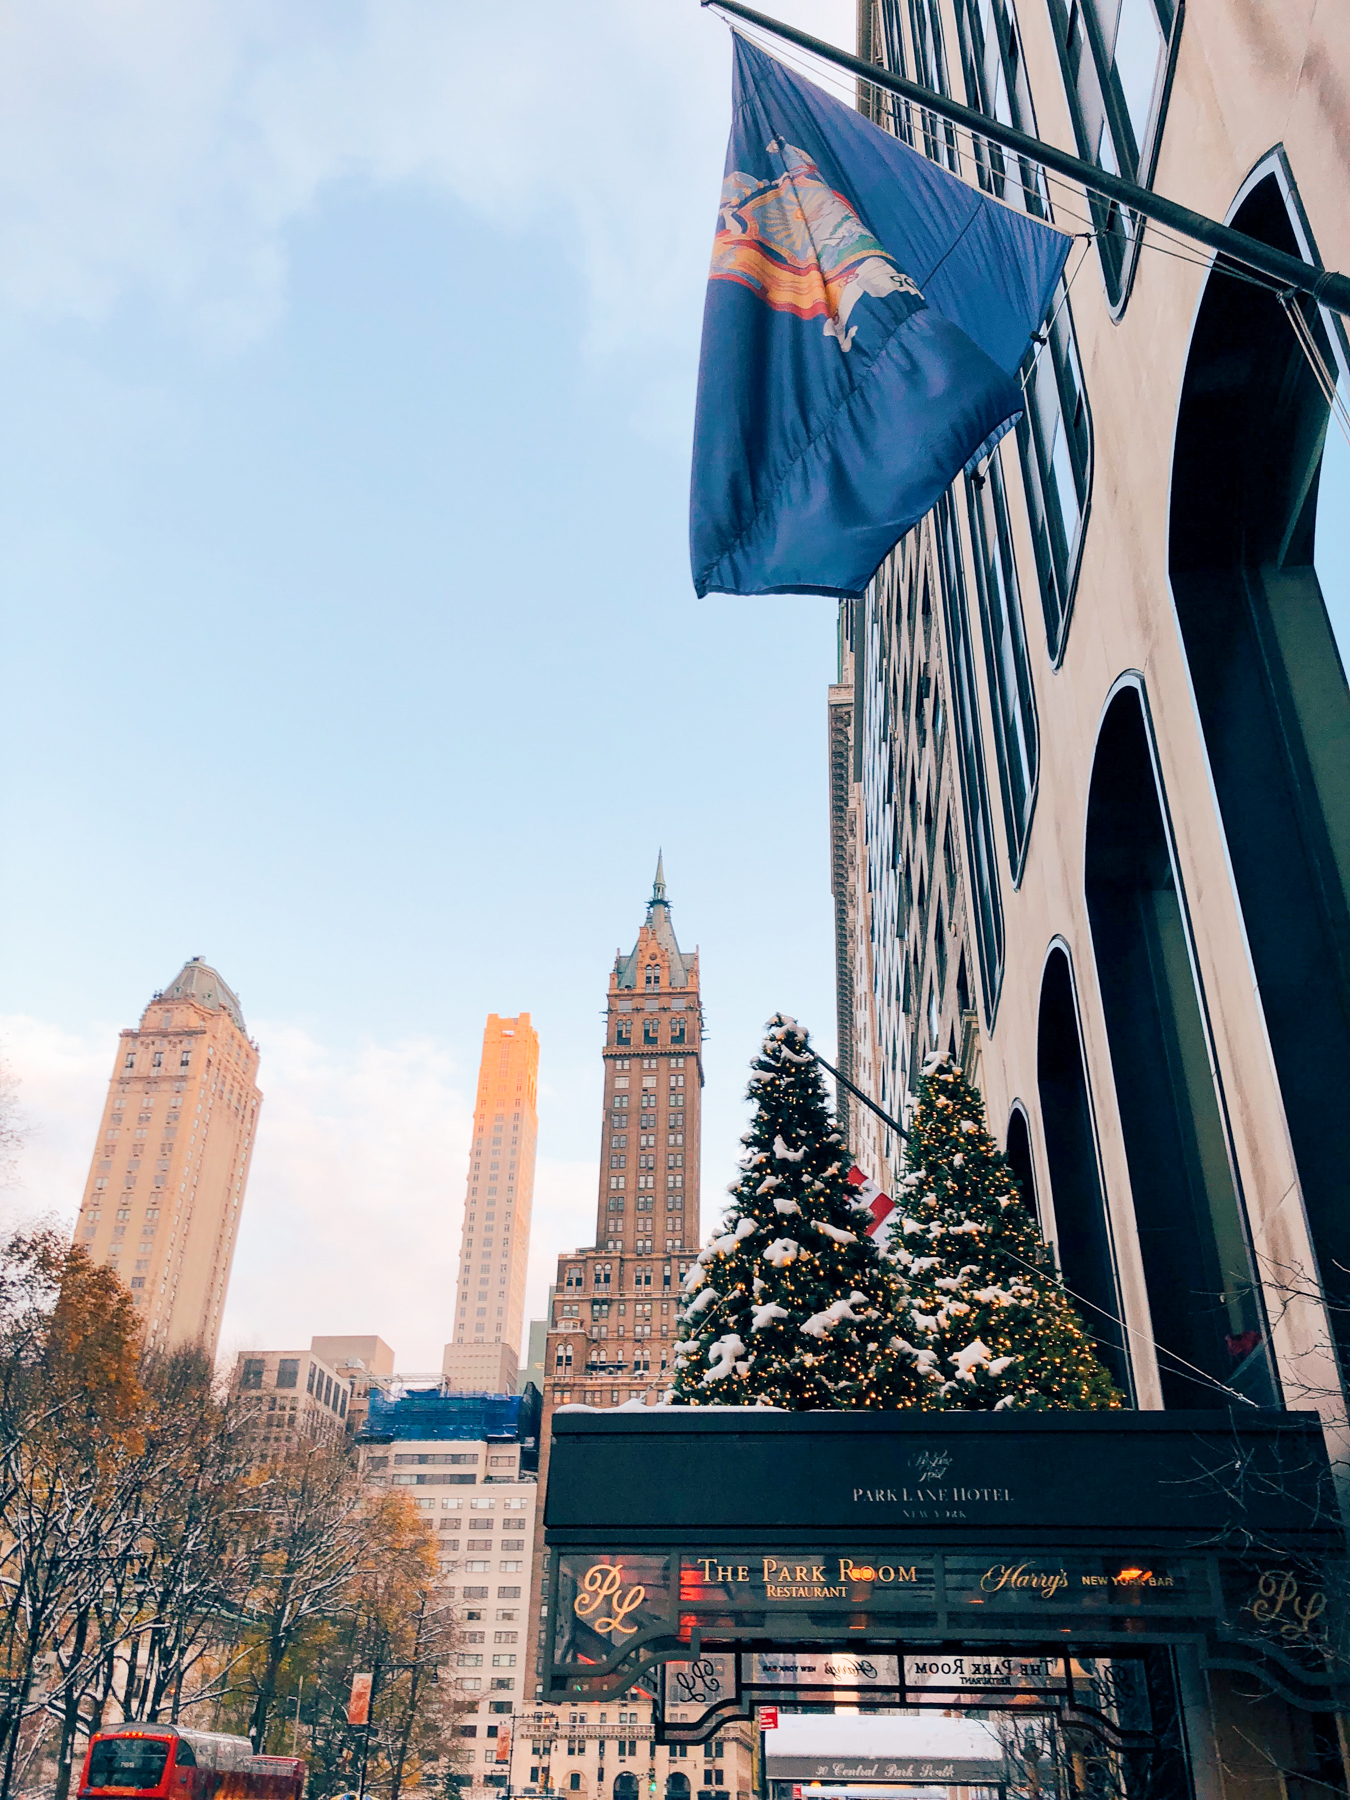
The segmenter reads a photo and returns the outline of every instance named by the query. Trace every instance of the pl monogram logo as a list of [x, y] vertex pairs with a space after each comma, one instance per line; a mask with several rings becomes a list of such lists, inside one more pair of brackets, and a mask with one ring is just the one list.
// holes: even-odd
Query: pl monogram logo
[[1290, 1642], [1313, 1637], [1314, 1627], [1327, 1608], [1327, 1596], [1321, 1591], [1302, 1592], [1297, 1577], [1289, 1570], [1267, 1570], [1260, 1575], [1257, 1586], [1257, 1596], [1250, 1604], [1251, 1613], [1259, 1623], [1269, 1626], [1283, 1639]]
[[923, 1451], [910, 1457], [909, 1463], [917, 1482], [940, 1481], [953, 1461], [951, 1455], [941, 1451]]
[[620, 1564], [601, 1562], [591, 1566], [582, 1578], [581, 1589], [574, 1604], [574, 1613], [587, 1621], [595, 1631], [606, 1634], [630, 1635], [636, 1632], [637, 1626], [624, 1623], [625, 1618], [640, 1605], [645, 1597], [645, 1589], [636, 1583], [624, 1591], [622, 1570]]

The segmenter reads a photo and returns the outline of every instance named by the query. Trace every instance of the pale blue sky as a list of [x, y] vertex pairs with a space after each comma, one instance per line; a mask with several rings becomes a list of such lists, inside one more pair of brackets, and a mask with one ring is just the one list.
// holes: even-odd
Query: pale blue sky
[[[702, 295], [729, 110], [728, 32], [692, 0], [593, 0], [499, 11], [448, 0], [10, 6], [0, 29], [0, 590], [3, 594], [3, 1012], [34, 1128], [17, 1205], [72, 1213], [119, 1028], [196, 952], [240, 990], [267, 1093], [225, 1339], [303, 1342], [313, 1331], [378, 1330], [412, 1367], [437, 1358], [451, 1318], [448, 1291], [478, 1040], [487, 1011], [531, 1010], [544, 1040], [535, 1302], [547, 1262], [589, 1230], [598, 1132], [599, 1011], [614, 950], [633, 939], [662, 846], [678, 934], [701, 947], [708, 1020], [704, 1219], [733, 1171], [745, 1068], [766, 1015], [782, 1006], [834, 1041], [824, 694], [835, 663], [832, 602], [694, 600], [686, 554], [688, 452]], [[847, 42], [852, 0], [797, 0], [784, 15]]]
[[[588, 1239], [595, 1197], [602, 997], [615, 949], [631, 945], [662, 846], [680, 941], [700, 944], [707, 1011], [704, 1222], [714, 1218], [738, 1148], [745, 1070], [764, 1018], [781, 1006], [834, 1042], [824, 689], [834, 670], [835, 607], [827, 600], [694, 600], [685, 552], [688, 461], [701, 306], [729, 112], [729, 33], [693, 0], [522, 0], [508, 11], [445, 0], [14, 0], [0, 11], [0, 749], [0, 1037], [21, 1077], [32, 1130], [9, 1211], [74, 1214], [119, 1029], [196, 952], [237, 988], [260, 1049], [266, 1101], [227, 1314], [225, 1346], [303, 1344], [313, 1332], [380, 1331], [408, 1369], [435, 1365], [448, 1332], [469, 1112], [484, 1014], [530, 1009], [543, 1036], [540, 1162], [530, 1302], [538, 1308], [556, 1252]], [[1332, 615], [1350, 643], [1350, 508], [1327, 501], [1321, 550]], [[779, 0], [778, 13], [847, 44], [854, 0]], [[1337, 439], [1327, 494], [1350, 492], [1350, 459]]]

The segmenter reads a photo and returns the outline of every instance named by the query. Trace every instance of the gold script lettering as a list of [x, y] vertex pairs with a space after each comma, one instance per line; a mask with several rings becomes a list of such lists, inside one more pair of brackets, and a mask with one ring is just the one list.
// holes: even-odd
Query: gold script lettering
[[[588, 1569], [582, 1579], [581, 1589], [574, 1604], [574, 1613], [587, 1620], [597, 1632], [632, 1635], [638, 1628], [623, 1623], [624, 1618], [639, 1606], [645, 1597], [645, 1589], [636, 1583], [623, 1593], [623, 1574], [620, 1564], [599, 1562]], [[612, 1603], [606, 1616], [598, 1616], [607, 1601]]]
[[1258, 1579], [1258, 1597], [1251, 1603], [1251, 1612], [1259, 1623], [1276, 1625], [1280, 1635], [1288, 1641], [1310, 1635], [1312, 1626], [1325, 1610], [1327, 1602], [1325, 1593], [1317, 1590], [1301, 1596], [1297, 1577], [1289, 1570], [1264, 1571]]
[[1049, 1599], [1069, 1585], [1066, 1571], [1039, 1571], [1025, 1563], [1018, 1565], [994, 1565], [985, 1571], [979, 1584], [984, 1592], [996, 1593], [1007, 1588], [1015, 1590], [1031, 1589], [1043, 1599]]

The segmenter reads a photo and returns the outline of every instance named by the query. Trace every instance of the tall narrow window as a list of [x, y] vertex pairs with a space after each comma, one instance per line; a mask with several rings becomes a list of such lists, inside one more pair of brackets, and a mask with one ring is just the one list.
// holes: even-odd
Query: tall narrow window
[[1020, 880], [1034, 809], [1039, 760], [1037, 720], [1000, 456], [997, 452], [988, 463], [983, 484], [966, 483], [972, 536], [976, 551], [976, 571], [1010, 868], [1015, 886]]
[[1003, 972], [1004, 925], [985, 775], [964, 577], [953, 502], [949, 491], [934, 508], [935, 535], [941, 562], [942, 595], [947, 624], [955, 743], [966, 830], [967, 870], [982, 980], [986, 1025], [993, 1028]]
[[1039, 1223], [1040, 1217], [1028, 1118], [1020, 1102], [1014, 1105], [1009, 1121], [1005, 1154], [1012, 1170], [1018, 1181], [1022, 1200], [1028, 1211]]
[[[1301, 1202], [1346, 1382], [1350, 1387], [1350, 1211], [1345, 1202], [1345, 1169], [1350, 1149], [1350, 826], [1350, 692], [1320, 571], [1319, 534], [1346, 515], [1348, 489], [1336, 493], [1337, 461], [1326, 401], [1275, 298], [1215, 274], [1207, 281], [1193, 332], [1178, 413], [1171, 494], [1169, 574], [1214, 790], [1296, 1166]], [[1310, 261], [1320, 261], [1298, 218], [1291, 176], [1278, 156], [1255, 174], [1231, 221], [1238, 230]], [[1346, 381], [1343, 344], [1334, 322], [1309, 308], [1309, 324]]]
[[1129, 1392], [1131, 1384], [1109, 1219], [1100, 1173], [1094, 1116], [1083, 1058], [1072, 974], [1066, 953], [1057, 946], [1048, 957], [1043, 978], [1038, 1022], [1037, 1077], [1059, 1261], [1064, 1280], [1076, 1299], [1086, 1328], [1118, 1386]]
[[[936, 0], [909, 0], [910, 27], [916, 66], [915, 80], [944, 96], [950, 94], [944, 50], [940, 8]], [[954, 171], [960, 167], [955, 127], [933, 113], [921, 113], [922, 147], [929, 159], [946, 162]]]
[[[1080, 156], [1104, 169], [1145, 185], [1151, 181], [1161, 129], [1167, 65], [1174, 50], [1183, 8], [1172, 0], [1048, 0]], [[1089, 196], [1098, 233], [1097, 241], [1107, 287], [1114, 304], [1123, 304], [1138, 247], [1138, 220], [1115, 203]]]
[[1159, 1378], [1167, 1407], [1202, 1408], [1214, 1404], [1215, 1383], [1237, 1387], [1261, 1405], [1276, 1404], [1256, 1274], [1191, 953], [1183, 896], [1179, 891], [1139, 690], [1128, 685], [1112, 701], [1100, 734], [1089, 794], [1084, 881], [1099, 983], [1154, 1337], [1160, 1347]]
[[[1043, 346], [1034, 346], [1023, 371], [1028, 404], [1016, 432], [1033, 538], [1049, 654], [1056, 667], [1064, 652], [1091, 485], [1091, 421], [1067, 293], [1061, 283]], [[1003, 0], [957, 0], [956, 13], [968, 105], [1037, 136], [1036, 117], [1015, 19]], [[1047, 221], [1053, 217], [1041, 169], [1005, 155], [995, 146], [983, 146], [977, 156], [981, 186]]]
[[[901, 76], [909, 74], [898, 5], [893, 1], [870, 7], [870, 39], [860, 39], [860, 53], [879, 66]], [[901, 97], [869, 84], [862, 89], [860, 96], [861, 108], [869, 118], [909, 144], [913, 145], [912, 108]]]
[[1091, 478], [1091, 429], [1086, 395], [1069, 308], [1065, 300], [1056, 310], [1047, 328], [1047, 343], [1025, 368], [1026, 409], [1016, 428], [1031, 522], [1050, 661], [1058, 666], [1064, 653]]

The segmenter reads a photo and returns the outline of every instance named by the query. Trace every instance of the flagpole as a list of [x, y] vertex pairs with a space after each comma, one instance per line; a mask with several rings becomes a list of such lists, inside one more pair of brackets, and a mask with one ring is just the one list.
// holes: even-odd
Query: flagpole
[[735, 0], [700, 0], [700, 4], [737, 16], [795, 44], [912, 103], [1074, 181], [1136, 213], [1196, 241], [1346, 316], [1350, 316], [1350, 277], [1312, 265], [1135, 184], [923, 86], [866, 61], [808, 33], [773, 18]]
[[825, 1069], [851, 1094], [867, 1107], [903, 1140], [908, 1141], [909, 1133], [896, 1120], [892, 1118], [874, 1101], [853, 1084], [814, 1050], [809, 1050], [809, 1053], [819, 1065]]

